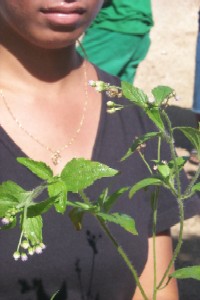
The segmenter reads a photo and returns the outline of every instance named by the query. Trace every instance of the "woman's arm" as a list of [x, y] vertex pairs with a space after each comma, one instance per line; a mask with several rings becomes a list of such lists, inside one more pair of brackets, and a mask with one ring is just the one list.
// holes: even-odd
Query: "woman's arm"
[[[172, 244], [172, 240], [169, 232], [164, 232], [157, 235], [156, 240], [156, 248], [157, 270], [157, 283], [161, 279], [165, 271], [172, 256], [173, 249]], [[140, 281], [149, 299], [152, 300], [153, 282], [153, 238], [149, 238], [149, 248], [147, 262], [143, 271], [140, 277]], [[176, 280], [172, 279], [168, 285], [163, 289], [159, 290], [157, 294], [157, 300], [179, 300], [178, 293], [178, 289], [177, 285]], [[143, 298], [138, 288], [137, 287], [133, 300], [143, 300]], [[171, 272], [175, 269], [172, 267]]]

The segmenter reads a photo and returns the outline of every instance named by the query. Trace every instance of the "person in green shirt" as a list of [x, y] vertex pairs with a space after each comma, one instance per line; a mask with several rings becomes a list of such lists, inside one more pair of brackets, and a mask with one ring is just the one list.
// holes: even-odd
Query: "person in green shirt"
[[150, 40], [149, 33], [153, 25], [153, 22], [151, 6], [151, 0], [107, 0], [100, 11], [96, 18], [85, 33], [82, 42], [83, 49], [79, 46], [77, 49], [82, 56], [87, 55], [88, 60], [97, 65], [102, 69], [121, 78], [121, 79], [132, 83], [139, 63], [144, 59], [148, 51], [150, 44]]

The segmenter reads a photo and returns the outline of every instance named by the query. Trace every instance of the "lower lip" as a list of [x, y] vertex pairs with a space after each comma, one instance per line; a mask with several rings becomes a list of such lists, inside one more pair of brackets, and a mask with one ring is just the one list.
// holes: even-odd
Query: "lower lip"
[[58, 26], [66, 26], [73, 25], [77, 24], [80, 20], [82, 15], [77, 13], [68, 13], [70, 14], [62, 13], [44, 13], [45, 18], [52, 24]]

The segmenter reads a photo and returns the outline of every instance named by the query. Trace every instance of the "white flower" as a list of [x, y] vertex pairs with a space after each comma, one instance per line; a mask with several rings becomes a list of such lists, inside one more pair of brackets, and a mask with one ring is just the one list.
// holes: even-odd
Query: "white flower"
[[4, 218], [1, 220], [4, 225], [8, 225], [10, 223], [10, 219], [6, 218]]
[[92, 80], [89, 80], [88, 83], [89, 86], [94, 87], [96, 86], [96, 81]]
[[35, 247], [35, 251], [37, 254], [41, 254], [42, 252], [42, 247], [39, 245]]
[[28, 257], [26, 253], [22, 253], [21, 256], [21, 260], [23, 261], [27, 261], [28, 259]]
[[28, 249], [30, 246], [29, 242], [26, 240], [25, 240], [21, 243], [21, 247], [25, 249]]
[[28, 254], [32, 256], [35, 252], [34, 248], [30, 247], [28, 249]]
[[15, 260], [16, 261], [20, 258], [20, 254], [17, 250], [15, 253], [14, 251], [13, 257]]

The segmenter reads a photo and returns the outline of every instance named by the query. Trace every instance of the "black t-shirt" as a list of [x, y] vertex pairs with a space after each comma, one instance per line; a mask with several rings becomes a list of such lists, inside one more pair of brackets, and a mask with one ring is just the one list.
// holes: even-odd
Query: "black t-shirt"
[[[19, 232], [17, 228], [7, 231], [0, 231], [0, 300], [48, 300], [56, 290], [61, 290], [55, 299], [82, 300], [131, 300], [135, 289], [135, 283], [130, 272], [112, 244], [100, 227], [96, 219], [91, 216], [85, 216], [82, 230], [77, 232], [72, 225], [68, 217], [68, 211], [63, 215], [58, 215], [52, 208], [44, 217], [44, 230], [43, 234], [44, 242], [47, 246], [43, 254], [30, 257], [27, 262], [15, 261], [12, 256], [19, 239]], [[143, 178], [149, 176], [148, 171], [137, 153], [131, 156], [127, 161], [120, 163], [120, 159], [125, 153], [135, 137], [143, 134], [153, 128], [151, 123], [137, 107], [126, 109], [112, 115], [106, 114], [106, 106], [107, 96], [103, 95], [100, 121], [92, 156], [93, 160], [101, 162], [121, 171], [121, 174], [114, 179], [104, 179], [96, 182], [94, 186], [87, 191], [91, 199], [96, 199], [105, 186], [110, 186], [111, 192], [123, 186], [129, 186]], [[133, 199], [129, 201], [127, 193], [121, 197], [113, 209], [113, 211], [130, 214], [134, 217], [139, 236], [133, 236], [116, 225], [109, 225], [109, 227], [134, 264], [140, 275], [146, 263], [148, 248], [148, 238], [151, 234], [151, 208], [149, 191], [142, 191], [137, 193]], [[40, 180], [16, 162], [16, 157], [25, 155], [0, 126], [0, 181], [13, 180], [25, 188], [31, 189], [39, 184]], [[178, 215], [176, 202], [169, 192], [165, 191], [160, 193], [157, 231], [161, 232], [167, 229], [178, 221]], [[199, 202], [194, 199], [185, 205], [186, 218], [200, 212]], [[99, 70], [98, 71], [99, 79], [119, 86], [119, 80]], [[150, 145], [144, 149], [147, 159], [156, 159], [156, 147]], [[162, 154], [163, 159], [169, 157], [164, 148]]]

